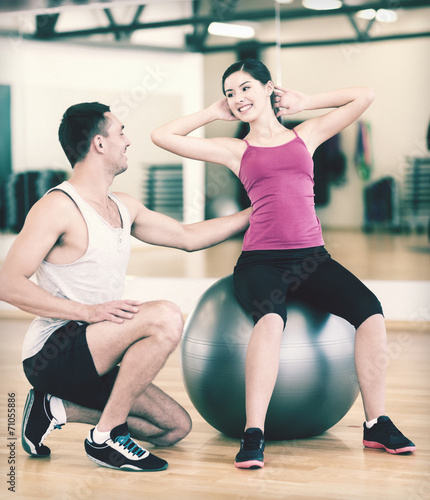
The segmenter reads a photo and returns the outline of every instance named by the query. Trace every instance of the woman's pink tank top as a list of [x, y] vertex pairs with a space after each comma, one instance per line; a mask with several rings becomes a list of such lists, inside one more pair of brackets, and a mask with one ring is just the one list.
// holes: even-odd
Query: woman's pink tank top
[[246, 251], [253, 250], [288, 249], [305, 248], [324, 245], [320, 222], [316, 215], [314, 199], [313, 161], [305, 144], [293, 128], [296, 138], [283, 145], [272, 147], [264, 147], [252, 146], [246, 140], [247, 148], [242, 156], [239, 178], [244, 186], [251, 201], [253, 211], [250, 220], [250, 225], [245, 235], [242, 249]]

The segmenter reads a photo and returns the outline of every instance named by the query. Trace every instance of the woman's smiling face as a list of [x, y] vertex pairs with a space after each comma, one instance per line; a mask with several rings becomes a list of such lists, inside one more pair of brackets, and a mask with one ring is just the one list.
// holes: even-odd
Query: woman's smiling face
[[251, 75], [246, 72], [241, 70], [232, 74], [226, 78], [224, 85], [224, 92], [226, 96], [228, 104], [232, 112], [239, 120], [248, 122], [256, 118], [265, 107], [268, 99], [270, 100], [270, 95], [267, 90], [268, 84], [264, 85], [259, 81], [254, 79]]

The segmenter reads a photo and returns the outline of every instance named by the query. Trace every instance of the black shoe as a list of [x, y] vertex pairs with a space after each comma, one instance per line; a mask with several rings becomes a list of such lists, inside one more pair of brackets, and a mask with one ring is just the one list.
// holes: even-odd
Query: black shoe
[[168, 463], [164, 460], [159, 458], [142, 448], [131, 439], [128, 428], [127, 422], [112, 429], [109, 439], [102, 444], [95, 443], [93, 439], [93, 433], [94, 429], [91, 429], [85, 442], [85, 448], [88, 458], [99, 465], [115, 469], [135, 471], [160, 471], [168, 468]]
[[51, 452], [49, 448], [42, 444], [44, 440], [54, 428], [60, 429], [61, 427], [51, 413], [48, 395], [40, 392], [32, 388], [28, 394], [23, 414], [22, 435], [21, 439], [24, 450], [31, 455], [37, 457], [48, 457]]
[[235, 459], [235, 466], [238, 468], [255, 469], [264, 467], [264, 454], [265, 442], [262, 430], [258, 428], [250, 428], [245, 431], [241, 441], [240, 450]]
[[366, 423], [363, 424], [364, 431], [363, 434], [363, 443], [365, 447], [374, 448], [384, 448], [388, 453], [395, 454], [410, 452], [414, 451], [416, 448], [413, 442], [412, 442], [401, 433], [387, 416], [380, 416], [377, 421], [370, 429], [366, 427]]

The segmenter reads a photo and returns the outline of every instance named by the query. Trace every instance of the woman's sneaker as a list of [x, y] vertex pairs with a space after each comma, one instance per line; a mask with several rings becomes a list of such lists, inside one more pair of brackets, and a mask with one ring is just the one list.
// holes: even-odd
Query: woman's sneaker
[[28, 393], [23, 414], [23, 418], [21, 438], [23, 449], [31, 455], [37, 457], [47, 457], [51, 454], [50, 448], [42, 444], [44, 440], [54, 428], [61, 428], [57, 420], [52, 415], [49, 402], [50, 396], [32, 388]]
[[377, 419], [377, 423], [370, 428], [367, 428], [366, 423], [363, 424], [364, 429], [363, 436], [363, 443], [365, 447], [374, 448], [385, 449], [388, 453], [395, 454], [410, 452], [414, 451], [416, 447], [412, 441], [411, 441], [401, 433], [387, 416], [382, 416]]
[[256, 469], [264, 467], [264, 454], [265, 442], [262, 430], [258, 428], [250, 428], [245, 431], [241, 441], [240, 450], [235, 459], [235, 465], [237, 468]]
[[131, 439], [127, 424], [126, 422], [114, 428], [110, 433], [110, 438], [101, 445], [93, 441], [93, 433], [94, 429], [91, 429], [85, 442], [85, 448], [88, 458], [99, 465], [115, 469], [134, 471], [160, 471], [168, 468], [168, 463], [164, 460], [159, 458], [142, 448]]

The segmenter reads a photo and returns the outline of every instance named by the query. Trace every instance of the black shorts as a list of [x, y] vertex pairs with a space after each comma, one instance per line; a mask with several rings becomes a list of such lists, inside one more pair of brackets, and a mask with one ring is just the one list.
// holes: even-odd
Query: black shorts
[[52, 334], [38, 353], [23, 361], [24, 372], [31, 385], [38, 390], [82, 406], [103, 411], [112, 390], [119, 368], [117, 366], [101, 377], [97, 372], [87, 344], [86, 335], [87, 324], [79, 324], [71, 320]]
[[240, 303], [253, 318], [255, 323], [265, 314], [276, 313], [281, 316], [285, 324], [287, 316], [286, 297], [290, 296], [299, 298], [322, 310], [344, 318], [357, 328], [369, 317], [375, 314], [383, 314], [381, 304], [373, 293], [357, 278], [349, 271], [332, 259], [324, 246], [293, 250], [266, 250], [244, 251], [239, 258], [234, 270], [234, 283], [235, 293]]

